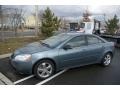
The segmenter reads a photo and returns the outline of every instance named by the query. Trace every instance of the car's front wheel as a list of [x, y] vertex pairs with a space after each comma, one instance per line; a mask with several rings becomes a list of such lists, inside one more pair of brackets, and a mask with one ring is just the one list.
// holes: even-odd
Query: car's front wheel
[[34, 69], [34, 73], [37, 78], [41, 79], [45, 79], [49, 77], [53, 74], [55, 70], [54, 65], [50, 60], [43, 60], [39, 62], [35, 65]]
[[102, 65], [105, 66], [109, 66], [111, 62], [112, 58], [112, 54], [110, 53], [106, 53], [108, 54], [105, 54], [104, 58], [103, 56]]

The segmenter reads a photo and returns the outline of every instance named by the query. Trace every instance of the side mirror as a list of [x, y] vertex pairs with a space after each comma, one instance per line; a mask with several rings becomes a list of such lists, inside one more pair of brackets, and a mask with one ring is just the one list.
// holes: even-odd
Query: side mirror
[[63, 46], [64, 51], [65, 50], [71, 49], [73, 48], [69, 45], [64, 45], [66, 46]]

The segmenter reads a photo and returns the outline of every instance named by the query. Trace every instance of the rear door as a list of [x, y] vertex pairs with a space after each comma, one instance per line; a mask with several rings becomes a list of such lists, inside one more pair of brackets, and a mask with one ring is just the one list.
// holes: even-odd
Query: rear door
[[86, 37], [87, 43], [88, 47], [87, 45], [86, 53], [87, 57], [85, 58], [87, 58], [87, 62], [90, 63], [100, 62], [99, 61], [99, 60], [101, 57], [104, 49], [103, 44], [104, 42], [100, 39], [99, 38], [92, 35], [87, 35]]

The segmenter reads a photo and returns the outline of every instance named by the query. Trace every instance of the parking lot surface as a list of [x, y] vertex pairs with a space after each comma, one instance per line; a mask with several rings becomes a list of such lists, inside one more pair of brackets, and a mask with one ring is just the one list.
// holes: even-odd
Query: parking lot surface
[[[115, 54], [112, 62], [110, 66], [108, 67], [102, 67], [102, 66], [97, 64], [85, 66], [77, 68], [71, 69], [68, 70], [60, 74], [55, 76], [54, 78], [47, 80], [42, 84], [45, 85], [111, 85], [115, 84], [116, 85], [120, 85], [120, 48], [116, 48], [115, 50]], [[5, 59], [0, 59], [0, 72], [6, 76], [8, 78], [15, 84], [20, 85], [35, 85], [41, 82], [43, 82], [43, 80], [40, 80], [35, 77], [32, 75], [22, 75], [17, 73], [11, 66], [9, 62], [9, 58], [3, 58]]]

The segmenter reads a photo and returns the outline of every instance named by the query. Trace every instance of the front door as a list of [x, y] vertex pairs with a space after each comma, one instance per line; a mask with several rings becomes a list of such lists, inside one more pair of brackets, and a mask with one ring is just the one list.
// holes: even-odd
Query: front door
[[[86, 42], [85, 36], [77, 36], [73, 38], [64, 44], [62, 48], [60, 48], [59, 53], [59, 60], [61, 63], [60, 67], [61, 66], [62, 67], [72, 67], [77, 66], [81, 64], [82, 64], [86, 56], [85, 55], [85, 51], [87, 43]], [[69, 48], [68, 49], [64, 49], [64, 46], [69, 46]]]

